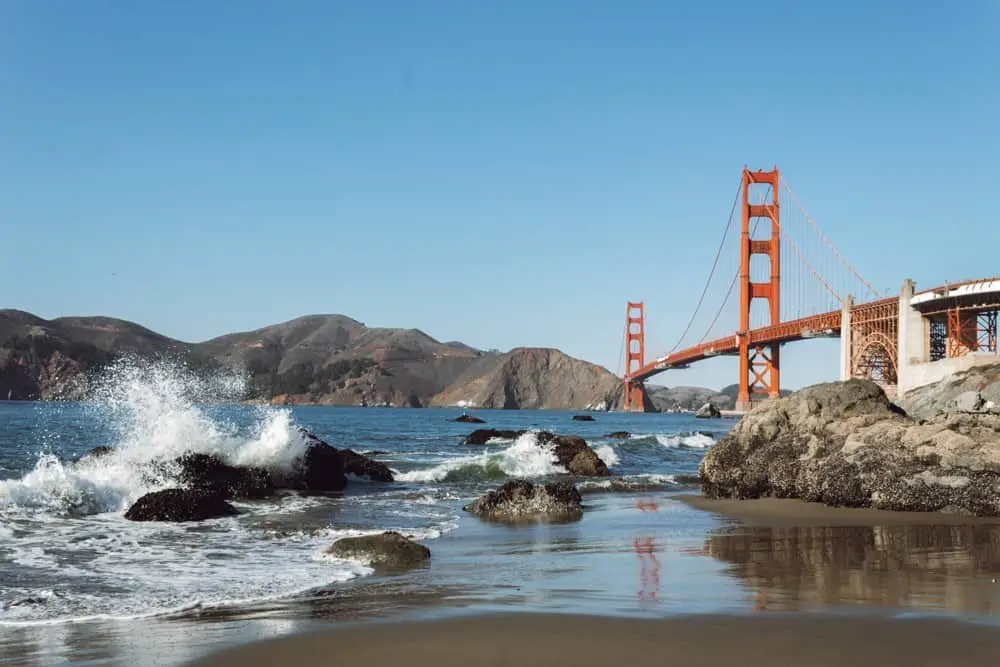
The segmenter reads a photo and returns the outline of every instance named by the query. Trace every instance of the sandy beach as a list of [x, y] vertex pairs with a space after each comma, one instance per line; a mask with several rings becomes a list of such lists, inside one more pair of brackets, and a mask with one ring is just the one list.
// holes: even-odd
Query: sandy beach
[[696, 665], [704, 667], [765, 664], [811, 667], [829, 667], [845, 665], [877, 665], [884, 667], [995, 665], [1000, 651], [1000, 636], [994, 628], [941, 620], [902, 620], [825, 616], [724, 616], [712, 615], [653, 620], [563, 615], [507, 614], [407, 623], [382, 623], [296, 636], [242, 646], [193, 663], [201, 667], [259, 667], [283, 664], [310, 667], [329, 664], [376, 667], [405, 664], [415, 667], [462, 667], [478, 665], [533, 667], [568, 665], [573, 667], [618, 665], [645, 666]]

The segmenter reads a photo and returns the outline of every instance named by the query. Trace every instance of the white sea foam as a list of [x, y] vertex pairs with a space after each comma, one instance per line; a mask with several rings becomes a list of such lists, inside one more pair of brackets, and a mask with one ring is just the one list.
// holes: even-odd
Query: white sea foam
[[697, 449], [704, 449], [712, 446], [715, 442], [713, 438], [707, 435], [700, 433], [687, 434], [689, 435], [669, 434], [659, 434], [655, 436], [656, 440], [663, 446], [667, 448], [677, 448], [679, 447]]
[[154, 473], [147, 464], [154, 459], [171, 460], [187, 452], [213, 453], [229, 463], [288, 469], [305, 451], [307, 443], [295, 425], [289, 411], [282, 409], [260, 409], [249, 433], [242, 433], [233, 425], [211, 417], [197, 401], [226, 400], [239, 384], [223, 375], [223, 380], [205, 380], [165, 363], [141, 363], [123, 359], [93, 383], [90, 409], [96, 417], [110, 426], [114, 438], [112, 454], [87, 460], [77, 465], [65, 464], [51, 455], [40, 456], [33, 470], [20, 479], [0, 481], [0, 512], [6, 509], [38, 510], [75, 516], [123, 511], [142, 494], [171, 485], [170, 468]]
[[623, 489], [640, 488], [646, 486], [677, 486], [676, 476], [669, 474], [635, 474], [610, 479], [592, 480], [583, 480], [576, 485], [584, 492], [592, 490], [606, 490], [618, 487]]
[[594, 450], [607, 466], [614, 467], [620, 463], [620, 459], [616, 451], [613, 446], [606, 444], [593, 447]]
[[395, 474], [396, 480], [412, 482], [432, 482], [503, 476], [525, 478], [533, 478], [568, 472], [557, 461], [552, 445], [539, 443], [535, 432], [529, 431], [516, 438], [512, 444], [497, 452], [487, 452], [446, 461], [429, 468], [419, 469]]

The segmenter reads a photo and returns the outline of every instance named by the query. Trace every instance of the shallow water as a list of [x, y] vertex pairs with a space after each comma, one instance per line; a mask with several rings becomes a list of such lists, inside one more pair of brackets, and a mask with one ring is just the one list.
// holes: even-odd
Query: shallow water
[[[727, 420], [699, 420], [679, 415], [596, 414], [596, 422], [572, 422], [570, 412], [474, 411], [493, 428], [533, 428], [582, 435], [603, 456], [622, 485], [579, 479], [587, 507], [582, 519], [571, 523], [510, 526], [485, 523], [462, 512], [461, 506], [483, 491], [515, 476], [543, 480], [564, 474], [531, 434], [481, 447], [460, 446], [462, 437], [478, 426], [451, 422], [460, 410], [242, 407], [205, 402], [221, 393], [171, 368], [124, 368], [85, 405], [0, 403], [0, 664], [178, 665], [226, 645], [338, 623], [377, 619], [507, 610], [652, 616], [697, 612], [812, 611], [957, 614], [991, 622], [999, 604], [1000, 532], [996, 527], [747, 527], [677, 502], [707, 446], [734, 424]], [[143, 492], [172, 484], [140, 473], [144, 460], [188, 451], [210, 451], [235, 462], [281, 465], [300, 450], [296, 426], [304, 426], [332, 444], [369, 452], [398, 472], [396, 484], [352, 481], [345, 494], [306, 498], [298, 496], [240, 504], [241, 516], [198, 524], [138, 524], [123, 520], [124, 509]], [[322, 552], [337, 537], [387, 529], [410, 533], [433, 550], [431, 565], [396, 577], [377, 577], [361, 563], [332, 559]], [[67, 460], [101, 444], [113, 444], [119, 453], [89, 466], [71, 466]], [[634, 435], [619, 441], [603, 436], [621, 429]]]

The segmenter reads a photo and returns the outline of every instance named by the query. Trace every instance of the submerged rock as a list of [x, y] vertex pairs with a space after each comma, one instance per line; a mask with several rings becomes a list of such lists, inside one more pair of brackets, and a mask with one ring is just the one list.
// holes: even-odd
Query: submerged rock
[[574, 415], [572, 418], [573, 421], [595, 421], [594, 417], [590, 415], [584, 415]]
[[359, 560], [378, 570], [387, 570], [396, 571], [417, 567], [430, 559], [431, 553], [428, 548], [397, 532], [388, 531], [377, 535], [343, 538], [335, 542], [327, 549], [327, 553], [342, 558]]
[[71, 461], [74, 465], [99, 459], [111, 454], [114, 450], [111, 446], [100, 445], [102, 446], [97, 446]]
[[464, 445], [483, 445], [492, 439], [514, 439], [525, 433], [525, 430], [509, 430], [487, 429], [477, 429], [465, 438], [462, 443]]
[[525, 480], [512, 480], [482, 496], [462, 509], [483, 518], [507, 521], [514, 521], [522, 519], [551, 517], [574, 518], [582, 514], [582, 500], [579, 490], [567, 481], [536, 485]]
[[[593, 449], [579, 436], [557, 435], [547, 431], [539, 431], [536, 435], [539, 444], [552, 446], [557, 462], [571, 474], [585, 476], [610, 476], [611, 472]], [[514, 439], [528, 432], [524, 430], [511, 430], [479, 429], [467, 436], [462, 444], [467, 445], [483, 445], [493, 438]]]
[[709, 497], [742, 499], [763, 497], [796, 498], [837, 506], [916, 511], [942, 511], [981, 515], [1000, 515], [1000, 415], [944, 414], [927, 421], [916, 421], [888, 400], [881, 388], [872, 382], [857, 379], [816, 385], [755, 407], [721, 440], [709, 450], [698, 468], [703, 492]]
[[487, 423], [483, 419], [470, 415], [466, 414], [462, 414], [454, 419], [453, 422], [466, 423], [473, 423], [480, 424]]
[[621, 439], [626, 439], [631, 437], [630, 432], [626, 431], [616, 431], [611, 433], [610, 433], [605, 436], [606, 438]]
[[237, 510], [220, 495], [202, 490], [174, 488], [148, 493], [138, 499], [125, 513], [125, 518], [132, 521], [169, 521], [176, 522], [197, 521], [237, 515]]
[[259, 499], [274, 495], [275, 489], [269, 472], [261, 468], [231, 466], [214, 456], [201, 453], [189, 453], [178, 458], [177, 462], [181, 469], [180, 480], [194, 488], [222, 496], [228, 499]]
[[714, 404], [707, 402], [696, 411], [694, 416], [697, 418], [721, 418], [721, 412]]

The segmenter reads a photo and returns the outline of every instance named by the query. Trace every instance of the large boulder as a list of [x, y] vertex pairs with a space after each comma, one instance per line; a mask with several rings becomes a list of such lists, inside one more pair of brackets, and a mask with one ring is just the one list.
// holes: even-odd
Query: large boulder
[[721, 418], [721, 411], [711, 402], [706, 402], [696, 411], [694, 416], [697, 418]]
[[335, 542], [327, 549], [327, 553], [341, 558], [359, 560], [379, 571], [399, 571], [419, 566], [430, 559], [431, 554], [428, 548], [394, 531], [388, 531], [381, 534], [343, 538]]
[[557, 461], [571, 474], [582, 476], [610, 476], [611, 473], [606, 464], [583, 438], [577, 436], [563, 435], [556, 435], [543, 431], [537, 435], [539, 443], [552, 445]]
[[260, 468], [230, 466], [215, 456], [201, 453], [188, 453], [178, 458], [177, 462], [181, 470], [179, 477], [180, 481], [194, 488], [216, 494], [228, 499], [260, 499], [273, 495], [275, 488], [268, 470]]
[[517, 521], [527, 519], [540, 519], [553, 518], [557, 519], [576, 518], [582, 513], [581, 495], [575, 486], [567, 482], [559, 482], [536, 485], [524, 480], [512, 480], [480, 497], [462, 509], [483, 518], [504, 521]]
[[728, 434], [708, 451], [699, 468], [702, 490], [708, 497], [745, 499], [763, 497], [798, 498], [834, 506], [867, 507], [890, 510], [961, 512], [976, 515], [1000, 515], [1000, 415], [943, 414], [928, 421], [916, 421], [888, 400], [881, 388], [873, 382], [857, 379], [811, 386], [793, 395], [764, 403], [751, 410]]
[[218, 494], [198, 489], [186, 489], [174, 488], [144, 494], [125, 512], [125, 518], [134, 521], [169, 521], [176, 522], [197, 521], [237, 515], [236, 509]]

